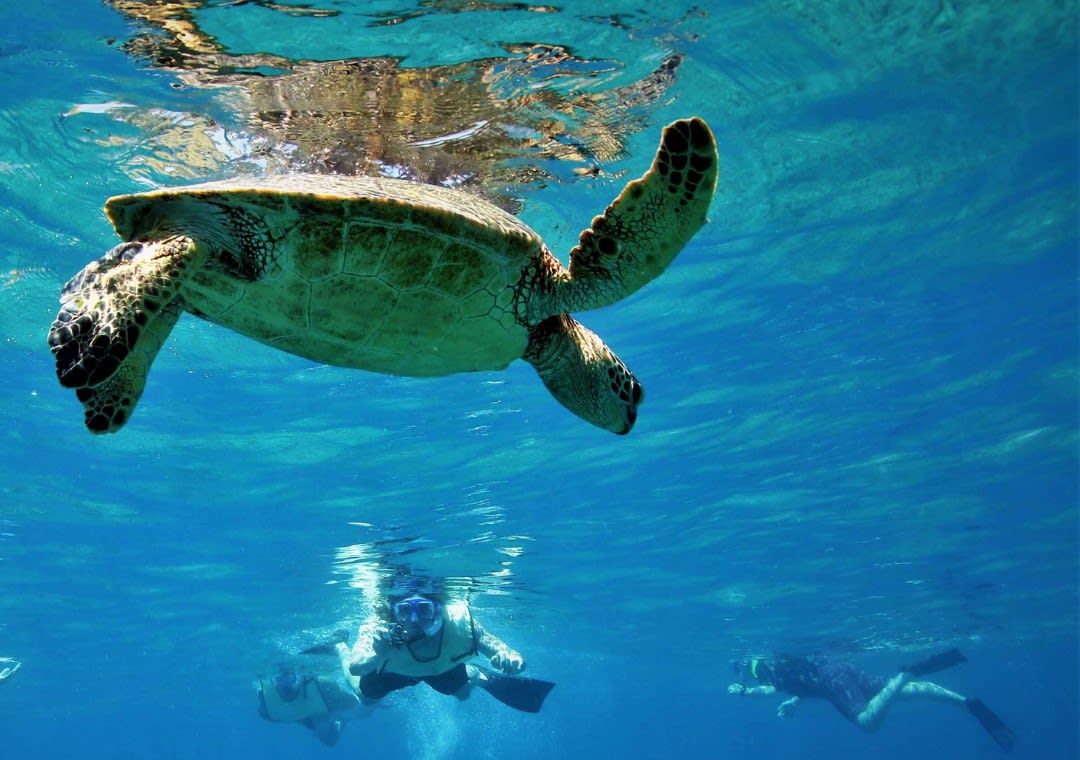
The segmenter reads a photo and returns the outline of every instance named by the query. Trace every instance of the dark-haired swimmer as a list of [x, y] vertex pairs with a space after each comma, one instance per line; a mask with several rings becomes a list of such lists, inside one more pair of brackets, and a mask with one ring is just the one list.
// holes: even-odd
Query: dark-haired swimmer
[[910, 666], [906, 666], [890, 678], [867, 673], [848, 662], [816, 656], [805, 657], [782, 655], [766, 658], [749, 658], [736, 665], [739, 681], [730, 685], [728, 691], [732, 694], [752, 696], [769, 696], [780, 692], [793, 695], [780, 704], [777, 711], [778, 717], [789, 717], [803, 698], [818, 698], [827, 700], [849, 720], [870, 733], [880, 727], [891, 704], [898, 698], [925, 698], [965, 705], [998, 745], [1010, 752], [1014, 744], [1013, 733], [980, 699], [966, 697], [936, 684], [916, 679], [957, 665], [966, 659], [958, 650], [952, 649]]

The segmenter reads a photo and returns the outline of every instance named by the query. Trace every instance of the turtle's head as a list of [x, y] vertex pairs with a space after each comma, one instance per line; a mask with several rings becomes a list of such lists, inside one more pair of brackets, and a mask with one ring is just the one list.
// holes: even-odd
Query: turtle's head
[[523, 357], [535, 367], [545, 385], [558, 402], [583, 419], [597, 426], [621, 435], [630, 432], [636, 420], [638, 406], [643, 400], [644, 390], [632, 373], [598, 336], [568, 315], [560, 314], [544, 320], [531, 330], [528, 347]]

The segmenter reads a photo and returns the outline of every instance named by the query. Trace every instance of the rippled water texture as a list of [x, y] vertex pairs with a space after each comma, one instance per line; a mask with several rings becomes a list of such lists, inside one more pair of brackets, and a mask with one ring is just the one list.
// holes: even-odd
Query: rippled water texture
[[[374, 579], [403, 567], [453, 579], [489, 627], [527, 654], [530, 673], [559, 682], [541, 716], [516, 716], [482, 695], [462, 705], [414, 690], [349, 728], [336, 752], [417, 757], [902, 757], [1001, 757], [973, 720], [929, 706], [895, 710], [878, 736], [864, 736], [820, 704], [780, 723], [773, 703], [728, 697], [731, 659], [778, 648], [845, 654], [882, 673], [924, 651], [959, 645], [971, 662], [941, 679], [994, 705], [1018, 734], [1016, 757], [1075, 757], [1077, 749], [1077, 7], [1076, 2], [722, 3], [276, 2], [41, 1], [0, 9], [0, 358], [6, 377], [0, 436], [0, 652], [25, 666], [0, 692], [3, 757], [295, 757], [319, 750], [304, 730], [259, 720], [250, 683], [329, 631], [359, 621]], [[663, 124], [695, 113], [708, 120], [719, 142], [721, 177], [709, 224], [658, 280], [622, 302], [578, 317], [616, 349], [647, 388], [635, 430], [623, 439], [592, 428], [557, 405], [524, 362], [501, 372], [416, 380], [317, 366], [185, 315], [158, 358], [136, 415], [116, 436], [91, 437], [73, 394], [58, 385], [46, 338], [65, 281], [118, 242], [101, 208], [107, 196], [205, 180], [298, 171], [414, 178], [482, 195], [532, 225], [564, 262], [582, 230], [652, 159]]]

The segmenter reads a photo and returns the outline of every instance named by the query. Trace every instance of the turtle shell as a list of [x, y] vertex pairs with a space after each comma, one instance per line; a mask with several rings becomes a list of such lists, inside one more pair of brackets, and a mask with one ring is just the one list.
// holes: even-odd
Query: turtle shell
[[324, 363], [402, 375], [427, 376], [486, 369], [501, 369], [524, 353], [528, 337], [521, 300], [523, 271], [548, 271], [548, 267], [529, 267], [549, 255], [540, 237], [521, 221], [490, 203], [462, 191], [392, 179], [311, 175], [287, 175], [259, 180], [249, 178], [113, 197], [105, 206], [116, 231], [127, 241], [160, 240], [177, 234], [191, 237], [207, 251], [207, 260], [181, 285], [180, 296], [186, 310], [269, 345]]

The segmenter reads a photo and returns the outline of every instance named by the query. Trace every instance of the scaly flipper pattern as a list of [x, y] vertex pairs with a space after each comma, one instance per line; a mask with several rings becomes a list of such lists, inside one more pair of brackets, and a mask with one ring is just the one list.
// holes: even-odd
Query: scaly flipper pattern
[[582, 232], [578, 245], [570, 252], [570, 281], [563, 281], [555, 302], [569, 311], [602, 307], [627, 296], [659, 276], [704, 223], [716, 188], [719, 164], [716, 142], [709, 127], [702, 119], [696, 117], [674, 122], [665, 128], [653, 165], [642, 177], [627, 184], [616, 200]]
[[58, 378], [64, 387], [74, 388], [85, 409], [87, 428], [96, 433], [115, 431], [126, 422], [142, 391], [151, 364], [182, 311], [178, 296], [185, 276], [199, 261], [193, 241], [180, 237], [153, 243], [129, 243], [118, 246], [100, 260], [93, 262], [67, 283], [61, 294], [61, 308], [49, 332], [49, 344], [56, 360]]

